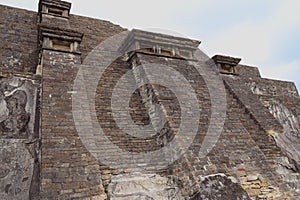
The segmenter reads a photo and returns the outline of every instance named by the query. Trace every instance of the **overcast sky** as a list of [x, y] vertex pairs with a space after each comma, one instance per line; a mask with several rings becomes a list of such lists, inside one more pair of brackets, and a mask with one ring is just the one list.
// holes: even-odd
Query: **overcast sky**
[[[296, 82], [298, 90], [300, 90], [300, 1], [296, 0], [253, 0], [249, 1], [235, 0], [153, 0], [149, 1], [137, 0], [68, 0], [73, 3], [71, 13], [76, 14], [83, 15], [111, 21], [122, 26], [130, 29], [134, 28], [145, 29], [153, 28], [173, 31], [194, 39], [202, 41], [200, 48], [210, 56], [217, 54], [223, 54], [243, 58], [240, 63], [259, 67], [262, 76], [272, 78], [292, 81]], [[37, 10], [38, 0], [0, 0], [1, 4], [9, 5], [32, 10]]]

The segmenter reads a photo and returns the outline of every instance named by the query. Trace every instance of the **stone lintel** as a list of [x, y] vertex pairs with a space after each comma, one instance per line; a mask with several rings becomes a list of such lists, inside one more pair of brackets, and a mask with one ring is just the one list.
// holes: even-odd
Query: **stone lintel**
[[80, 54], [79, 49], [79, 45], [81, 42], [83, 35], [83, 34], [72, 30], [62, 29], [44, 26], [40, 26], [39, 29], [39, 39], [42, 49], [47, 49], [60, 51], [65, 52], [77, 53]]
[[166, 34], [156, 33], [133, 29], [125, 40], [121, 46], [119, 50], [122, 52], [140, 51], [145, 53], [149, 53], [166, 56], [175, 57], [181, 57], [189, 59], [193, 59], [193, 53], [197, 48], [201, 42], [199, 41], [189, 39], [167, 35]]
[[216, 55], [212, 57], [212, 58], [216, 64], [220, 63], [221, 64], [227, 64], [231, 66], [235, 66], [238, 65], [241, 60], [241, 58], [236, 58], [228, 56], [220, 55]]
[[237, 75], [238, 75], [236, 67], [239, 63], [241, 60], [240, 58], [236, 58], [228, 56], [220, 55], [216, 55], [212, 57], [212, 59], [218, 67], [220, 73], [226, 74]]
[[39, 11], [38, 11], [40, 15], [45, 14], [54, 16], [58, 17], [69, 18], [70, 11], [71, 7], [72, 4], [68, 2], [57, 0], [40, 0], [39, 5]]

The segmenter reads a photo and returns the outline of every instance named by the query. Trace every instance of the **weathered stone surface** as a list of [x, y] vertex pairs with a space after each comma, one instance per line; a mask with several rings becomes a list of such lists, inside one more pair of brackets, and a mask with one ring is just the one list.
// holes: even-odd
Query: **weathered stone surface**
[[34, 85], [33, 81], [28, 80], [24, 78], [12, 77], [6, 78], [0, 78], [0, 106], [1, 104], [0, 113], [0, 138], [27, 138], [31, 139], [36, 138], [37, 134], [35, 129], [40, 124], [36, 123], [36, 107], [38, 95], [38, 89], [37, 85]]
[[214, 174], [216, 175], [211, 175], [204, 177], [200, 178], [202, 179], [200, 183], [199, 184], [199, 189], [196, 194], [195, 194], [189, 199], [192, 200], [207, 200], [205, 199], [214, 200], [222, 200], [226, 199], [235, 200], [250, 200], [250, 198], [245, 190], [237, 183], [232, 182], [226, 175], [222, 174]]
[[40, 164], [39, 153], [39, 132], [37, 132], [39, 125], [39, 116], [36, 115], [37, 109], [39, 87], [35, 80], [24, 76], [9, 76], [0, 79], [0, 144], [1, 148], [0, 159], [0, 185], [1, 189], [0, 192], [2, 199], [37, 199], [39, 191], [39, 168]]
[[281, 104], [279, 103], [273, 102], [268, 106], [270, 113], [272, 113], [274, 117], [278, 120], [283, 127], [284, 129], [284, 133], [282, 134], [275, 133], [273, 134], [272, 135], [276, 141], [277, 144], [288, 154], [291, 159], [293, 159], [299, 171], [300, 171], [300, 145], [299, 141], [300, 135], [300, 124], [297, 117], [287, 108]]
[[108, 187], [108, 195], [111, 200], [128, 200], [126, 199], [138, 200], [142, 199], [143, 200], [180, 200], [184, 198], [181, 196], [179, 187], [172, 179], [165, 177], [160, 176], [156, 174], [148, 174], [134, 173], [132, 174], [126, 174], [114, 176], [112, 177], [111, 182]]
[[[205, 158], [199, 157], [199, 150], [210, 126], [217, 130], [219, 125], [210, 123], [212, 108], [212, 97], [204, 79], [183, 57], [191, 60], [192, 52], [188, 49], [195, 49], [199, 42], [140, 31], [139, 37], [147, 36], [152, 43], [146, 44], [146, 48], [135, 55], [133, 63], [128, 56], [121, 56], [112, 63], [99, 79], [95, 95], [90, 98], [96, 97], [95, 105], [96, 113], [93, 123], [99, 124], [114, 145], [118, 146], [122, 151], [116, 151], [102, 143], [102, 138], [98, 138], [97, 144], [103, 154], [114, 161], [122, 159], [126, 152], [149, 152], [157, 150], [169, 143], [177, 133], [181, 119], [182, 112], [175, 94], [168, 88], [153, 84], [140, 87], [132, 94], [129, 105], [130, 115], [136, 125], [141, 126], [149, 125], [156, 126], [157, 133], [146, 139], [123, 133], [116, 124], [111, 112], [111, 95], [115, 85], [125, 73], [140, 63], [162, 64], [172, 68], [184, 76], [195, 91], [201, 111], [197, 135], [185, 154], [167, 167], [163, 164], [168, 157], [163, 155], [151, 160], [143, 156], [136, 160], [127, 159], [126, 162], [137, 164], [134, 168], [124, 163], [119, 171], [111, 168], [91, 155], [82, 142], [75, 127], [73, 113], [77, 108], [72, 107], [72, 99], [74, 95], [73, 86], [78, 70], [78, 66], [95, 47], [108, 38], [125, 30], [119, 26], [106, 21], [64, 13], [61, 18], [59, 11], [45, 15], [0, 5], [1, 28], [0, 59], [0, 153], [0, 199], [107, 199], [107, 194], [116, 199], [171, 199], [192, 198], [231, 199], [243, 198], [262, 199], [299, 199], [299, 138], [300, 104], [298, 92], [293, 83], [262, 78], [257, 68], [234, 63], [235, 67], [234, 73], [221, 75], [226, 87], [226, 97], [227, 103], [225, 123], [223, 131], [214, 147]], [[38, 38], [38, 29], [42, 26], [52, 30], [45, 35], [62, 40], [41, 49], [43, 38]], [[70, 4], [57, 0], [40, 0], [50, 6], [68, 5], [67, 12]], [[43, 82], [35, 83], [37, 65]], [[140, 80], [136, 70], [131, 80], [136, 83]], [[103, 62], [108, 57], [107, 52], [99, 52]], [[170, 74], [157, 74], [163, 80], [168, 80]], [[124, 173], [147, 170], [149, 174]], [[41, 99], [38, 98], [39, 86], [43, 87]], [[176, 177], [180, 183], [180, 188], [177, 182], [165, 177]], [[88, 81], [85, 90], [94, 89]], [[91, 64], [99, 64], [96, 59], [91, 59]], [[73, 33], [81, 37], [69, 38]], [[212, 175], [223, 172], [226, 176]], [[40, 140], [42, 144], [42, 154], [40, 154]], [[143, 40], [138, 40], [141, 45], [145, 45]], [[185, 93], [185, 88], [180, 88], [181, 93]], [[181, 52], [180, 48], [189, 51]], [[172, 79], [178, 81], [176, 75]], [[110, 45], [116, 45], [114, 40]], [[80, 118], [85, 121], [85, 115]], [[156, 42], [160, 44], [154, 48]]]
[[288, 184], [291, 189], [292, 190], [294, 190], [299, 196], [300, 192], [300, 174], [298, 173], [299, 169], [296, 169], [294, 163], [290, 163], [290, 162], [287, 157], [276, 160], [278, 161], [277, 162], [277, 166], [276, 170], [283, 178]]
[[0, 149], [0, 195], [1, 199], [6, 200], [30, 200], [30, 193], [31, 181], [32, 181], [35, 162], [34, 157], [30, 151], [30, 147], [26, 144], [26, 140], [16, 139], [0, 139], [1, 148]]
[[37, 13], [35, 12], [4, 6], [0, 6], [0, 16], [1, 20], [0, 27], [1, 30], [0, 35], [0, 41], [1, 39], [0, 47], [1, 51], [0, 56], [0, 69], [2, 70], [24, 72], [34, 72], [38, 62], [37, 37], [38, 30], [37, 29]]

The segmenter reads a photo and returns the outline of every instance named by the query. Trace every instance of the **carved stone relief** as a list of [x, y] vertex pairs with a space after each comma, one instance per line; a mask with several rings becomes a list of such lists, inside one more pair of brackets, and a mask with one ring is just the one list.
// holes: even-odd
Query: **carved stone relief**
[[38, 123], [36, 123], [36, 112], [38, 89], [37, 85], [32, 80], [16, 77], [10, 77], [8, 78], [0, 78], [0, 161], [0, 199], [9, 200], [21, 200], [34, 199], [38, 198], [38, 188], [34, 182], [39, 175], [39, 132], [34, 130], [38, 130]]
[[286, 84], [285, 86], [281, 86], [277, 87], [276, 84], [269, 84], [263, 83], [249, 82], [245, 84], [251, 89], [251, 90], [254, 94], [261, 95], [266, 95], [277, 96], [279, 95], [298, 96], [297, 91], [297, 90], [294, 85], [290, 84]]
[[37, 89], [31, 81], [23, 80], [19, 78], [12, 77], [10, 78], [4, 78], [0, 79], [0, 138], [27, 138], [31, 139], [35, 137], [34, 134], [35, 110], [36, 107]]
[[271, 102], [273, 103], [269, 103], [268, 107], [270, 112], [280, 123], [283, 127], [284, 129], [284, 133], [282, 134], [274, 134], [273, 136], [280, 147], [284, 149], [289, 156], [291, 158], [295, 161], [299, 168], [300, 166], [300, 146], [299, 142], [300, 138], [300, 131], [299, 122], [297, 118], [290, 110], [281, 104], [277, 102]]
[[23, 140], [19, 139], [0, 139], [1, 148], [0, 149], [0, 195], [1, 199], [6, 200], [25, 200], [29, 199], [29, 195], [32, 177], [34, 172], [34, 159], [28, 150], [26, 145]]

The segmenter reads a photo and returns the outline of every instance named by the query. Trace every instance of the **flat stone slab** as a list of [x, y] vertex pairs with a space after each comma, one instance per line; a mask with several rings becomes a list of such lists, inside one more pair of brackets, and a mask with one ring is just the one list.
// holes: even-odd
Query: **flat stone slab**
[[179, 191], [180, 191], [176, 183], [169, 178], [160, 176], [156, 174], [148, 174], [135, 173], [131, 174], [125, 174], [119, 175], [112, 177], [111, 183], [108, 187], [108, 195], [111, 200], [129, 200], [127, 199], [134, 200], [166, 200], [183, 199]]

